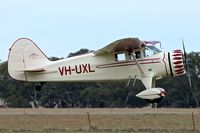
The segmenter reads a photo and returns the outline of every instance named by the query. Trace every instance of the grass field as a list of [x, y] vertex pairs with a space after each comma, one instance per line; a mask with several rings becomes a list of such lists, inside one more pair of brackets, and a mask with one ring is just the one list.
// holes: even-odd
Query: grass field
[[90, 132], [94, 133], [98, 132], [107, 133], [128, 133], [132, 132], [147, 133], [162, 133], [187, 133], [200, 132], [200, 111], [197, 109], [150, 109], [152, 108], [132, 109], [127, 108], [121, 109], [117, 108], [95, 109], [89, 109], [84, 109], [0, 109], [0, 133], [15, 133], [13, 132], [22, 133], [82, 133], [86, 133]]

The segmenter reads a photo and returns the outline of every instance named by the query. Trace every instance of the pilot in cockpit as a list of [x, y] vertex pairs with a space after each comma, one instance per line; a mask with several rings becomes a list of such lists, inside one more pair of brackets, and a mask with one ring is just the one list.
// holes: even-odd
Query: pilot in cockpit
[[125, 59], [129, 60], [133, 60], [132, 54], [138, 59], [142, 57], [141, 54], [141, 52], [139, 51], [137, 51], [132, 53], [128, 52], [126, 56], [128, 57]]
[[139, 58], [141, 58], [141, 52], [140, 51], [136, 51], [135, 53], [135, 57], [138, 59]]

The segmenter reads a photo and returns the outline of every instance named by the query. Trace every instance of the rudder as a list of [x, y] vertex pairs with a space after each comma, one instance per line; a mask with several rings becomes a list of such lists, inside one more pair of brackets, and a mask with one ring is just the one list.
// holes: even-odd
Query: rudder
[[47, 57], [37, 46], [33, 41], [27, 38], [21, 38], [17, 40], [16, 40], [12, 46], [9, 50], [8, 63], [8, 69], [9, 75], [13, 78], [17, 80], [28, 81], [27, 77], [26, 76], [26, 71], [39, 69], [44, 68], [44, 66], [48, 64], [48, 62], [50, 62]]

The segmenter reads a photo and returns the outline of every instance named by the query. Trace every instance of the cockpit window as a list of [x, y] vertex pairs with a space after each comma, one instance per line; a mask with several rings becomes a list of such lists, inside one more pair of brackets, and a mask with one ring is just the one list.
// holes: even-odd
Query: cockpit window
[[127, 52], [123, 52], [117, 53], [115, 55], [115, 61], [126, 61], [133, 60], [133, 57], [131, 56], [135, 56], [136, 59], [138, 59], [146, 57], [152, 56], [154, 55], [162, 52], [161, 50], [154, 46], [146, 46], [145, 48], [139, 49], [136, 50], [131, 53], [126, 51]]
[[161, 50], [154, 46], [146, 46], [146, 48], [150, 50], [156, 54], [162, 52]]
[[161, 50], [154, 46], [146, 46], [145, 51], [145, 58], [147, 56], [151, 56], [156, 54], [162, 52]]
[[125, 53], [117, 53], [119, 54], [115, 54], [115, 60], [118, 61], [125, 61], [126, 60]]
[[144, 58], [144, 48], [142, 51], [142, 49], [139, 51], [140, 50], [136, 51], [135, 51], [131, 53], [130, 52], [118, 53], [115, 54], [115, 61], [126, 61], [133, 60], [133, 57], [131, 56], [134, 56], [138, 59], [142, 58], [143, 56]]

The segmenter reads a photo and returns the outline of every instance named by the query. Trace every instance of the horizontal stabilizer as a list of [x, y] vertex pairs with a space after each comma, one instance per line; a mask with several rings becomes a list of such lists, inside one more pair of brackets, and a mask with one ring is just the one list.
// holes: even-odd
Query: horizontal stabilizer
[[43, 68], [36, 68], [38, 69], [34, 69], [24, 70], [24, 72], [42, 72], [47, 71]]

